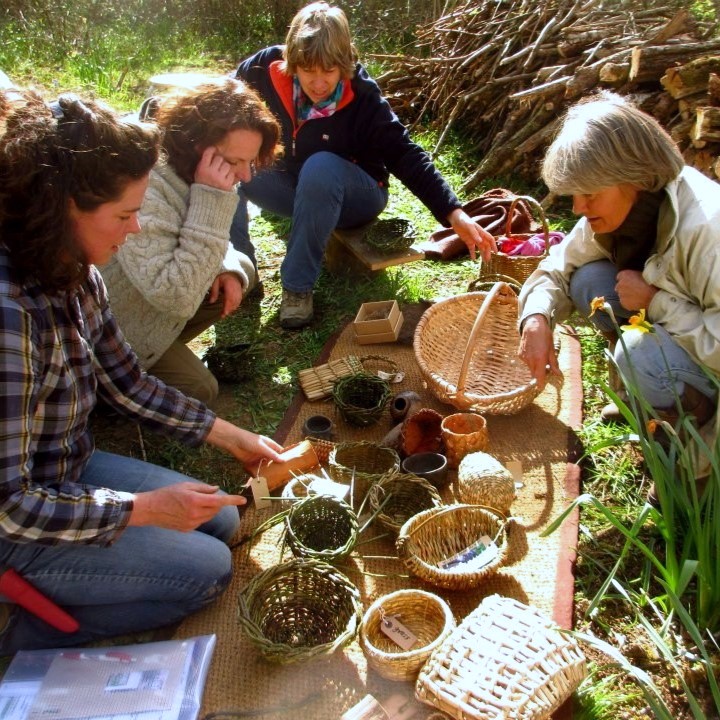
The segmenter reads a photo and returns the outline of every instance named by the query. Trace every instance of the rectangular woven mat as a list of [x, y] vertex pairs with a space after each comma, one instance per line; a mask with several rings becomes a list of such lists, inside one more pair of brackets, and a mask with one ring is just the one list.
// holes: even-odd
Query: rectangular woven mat
[[[582, 396], [579, 343], [569, 330], [561, 327], [559, 360], [565, 381], [547, 387], [531, 406], [512, 416], [488, 416], [489, 452], [502, 462], [521, 461], [525, 477], [511, 511], [518, 520], [510, 540], [508, 563], [475, 591], [442, 591], [407, 575], [405, 568], [394, 556], [394, 542], [387, 537], [360, 544], [341, 569], [360, 589], [364, 610], [378, 597], [404, 587], [421, 587], [445, 598], [459, 622], [487, 596], [496, 593], [536, 606], [563, 627], [572, 627], [573, 569], [577, 536], [577, 516], [570, 518], [560, 530], [543, 539], [539, 534], [578, 494], [579, 471], [574, 462], [579, 447], [573, 429], [580, 427]], [[236, 572], [228, 591], [210, 607], [185, 620], [174, 635], [179, 638], [215, 633], [218, 641], [204, 695], [201, 717], [214, 713], [243, 711], [250, 717], [337, 720], [369, 693], [381, 701], [398, 692], [406, 695], [410, 704], [417, 704], [415, 718], [423, 720], [432, 714], [432, 709], [412, 699], [413, 683], [386, 681], [368, 666], [357, 639], [335, 656], [287, 665], [275, 665], [262, 659], [237, 622], [237, 593], [259, 572], [281, 561], [282, 529], [278, 525], [234, 550]], [[398, 343], [364, 347], [355, 343], [351, 323], [330, 340], [315, 365], [349, 355], [381, 355], [395, 362], [406, 376], [392, 391], [416, 390], [425, 404], [448, 416], [456, 409], [435, 400], [425, 389], [412, 347], [412, 332], [423, 309], [419, 306], [402, 307], [406, 319]], [[392, 426], [388, 412], [370, 428], [351, 428], [339, 417], [331, 401], [308, 402], [300, 393], [289, 409], [275, 436], [286, 446], [302, 439], [301, 428], [308, 415], [323, 413], [335, 421], [336, 441], [380, 440]], [[283, 508], [278, 501], [271, 508], [259, 511], [251, 503], [245, 511], [239, 533], [246, 535]], [[443, 492], [445, 502], [455, 501], [455, 478]], [[381, 532], [371, 527], [360, 540], [373, 537]], [[569, 703], [554, 716], [568, 718]]]

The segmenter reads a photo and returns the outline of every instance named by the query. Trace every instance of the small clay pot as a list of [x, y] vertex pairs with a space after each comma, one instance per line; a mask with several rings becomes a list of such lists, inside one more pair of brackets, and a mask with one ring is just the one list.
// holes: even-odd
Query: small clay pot
[[392, 420], [397, 423], [401, 421], [407, 416], [421, 407], [421, 399], [417, 392], [409, 391], [403, 391], [394, 395], [390, 403], [389, 410]]
[[303, 425], [302, 432], [304, 437], [309, 437], [321, 439], [331, 439], [333, 434], [332, 431], [333, 425], [331, 419], [324, 415], [319, 414], [310, 416], [306, 419]]
[[416, 475], [425, 479], [438, 489], [440, 489], [446, 485], [448, 481], [448, 464], [446, 456], [440, 453], [432, 452], [423, 452], [408, 456], [403, 461], [401, 467], [405, 473]]

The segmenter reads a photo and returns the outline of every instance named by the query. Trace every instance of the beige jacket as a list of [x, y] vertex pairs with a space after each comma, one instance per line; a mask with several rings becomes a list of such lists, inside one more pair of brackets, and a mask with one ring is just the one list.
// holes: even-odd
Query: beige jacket
[[139, 215], [142, 232], [130, 236], [110, 262], [100, 269], [108, 289], [111, 307], [126, 338], [137, 354], [143, 368], [150, 368], [179, 335], [187, 321], [194, 316], [218, 274], [229, 271], [237, 273], [245, 290], [254, 283], [255, 273], [251, 260], [229, 244], [229, 230], [238, 202], [237, 192], [221, 190], [200, 184], [187, 185], [168, 165], [160, 164], [151, 172], [148, 190]]

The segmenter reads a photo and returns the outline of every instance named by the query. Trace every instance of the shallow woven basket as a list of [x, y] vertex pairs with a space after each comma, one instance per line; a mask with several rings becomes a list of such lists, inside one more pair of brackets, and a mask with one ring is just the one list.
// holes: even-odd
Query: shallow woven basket
[[[364, 614], [360, 630], [360, 645], [370, 664], [379, 674], [388, 679], [399, 681], [415, 681], [420, 669], [435, 648], [439, 646], [456, 625], [452, 612], [446, 602], [435, 594], [420, 589], [402, 589], [376, 599]], [[408, 650], [404, 650], [381, 630], [383, 625], [392, 616], [416, 637], [416, 643]]]
[[328, 564], [318, 560], [295, 559], [272, 567], [255, 576], [239, 594], [239, 620], [250, 640], [267, 659], [281, 664], [306, 660], [321, 655], [329, 655], [352, 641], [358, 631], [362, 613], [358, 590], [347, 577]]
[[351, 507], [344, 501], [333, 495], [310, 495], [294, 504], [290, 509], [285, 519], [285, 540], [296, 557], [312, 558], [329, 562], [334, 562], [345, 558], [354, 548], [357, 541], [359, 527], [357, 517]]
[[536, 609], [510, 598], [493, 595], [488, 597], [458, 625], [432, 654], [421, 670], [415, 688], [416, 698], [459, 720], [498, 718], [512, 718], [516, 720], [547, 720], [577, 688], [587, 674], [585, 657], [574, 639], [558, 630], [553, 623]]
[[397, 534], [406, 521], [421, 512], [442, 505], [442, 501], [438, 491], [432, 484], [425, 479], [418, 476], [406, 473], [397, 473], [393, 472], [386, 475], [371, 487], [368, 493], [369, 504], [373, 513], [377, 513], [375, 520], [385, 528]]
[[357, 373], [339, 379], [333, 387], [332, 394], [334, 402], [343, 419], [349, 424], [361, 427], [370, 426], [378, 421], [386, 406], [391, 394], [389, 383], [376, 375], [365, 373]]
[[515, 482], [511, 472], [491, 455], [481, 451], [467, 454], [460, 463], [458, 470], [457, 488], [458, 498], [462, 503], [482, 505], [487, 506], [504, 515], [508, 514], [511, 505], [515, 498]]
[[328, 468], [331, 478], [337, 482], [352, 486], [352, 503], [353, 507], [361, 503], [371, 486], [389, 472], [398, 472], [400, 468], [400, 459], [398, 454], [394, 449], [382, 446], [366, 441], [339, 443], [331, 452], [328, 459]]
[[539, 264], [547, 255], [549, 248], [549, 231], [546, 217], [542, 206], [532, 196], [519, 196], [514, 198], [508, 210], [505, 232], [506, 238], [525, 240], [539, 233], [534, 232], [524, 233], [512, 233], [511, 224], [514, 213], [515, 205], [520, 201], [525, 201], [532, 212], [534, 208], [542, 226], [545, 242], [544, 254], [538, 256], [509, 255], [502, 252], [492, 252], [488, 263], [483, 262], [480, 277], [480, 281], [485, 277], [492, 277], [500, 275], [507, 276], [513, 279], [521, 286], [535, 270]]
[[441, 431], [449, 467], [456, 469], [464, 457], [471, 452], [486, 450], [489, 443], [489, 438], [486, 419], [477, 413], [456, 413], [443, 418], [441, 425]]
[[384, 218], [375, 221], [365, 234], [364, 242], [377, 251], [383, 254], [405, 251], [414, 243], [416, 236], [415, 229], [411, 222], [402, 218]]
[[414, 350], [419, 367], [430, 389], [437, 398], [452, 405], [459, 410], [490, 414], [513, 414], [530, 404], [540, 392], [540, 388], [527, 367], [517, 356], [519, 343], [517, 294], [505, 283], [497, 283], [489, 293], [468, 293], [445, 299], [434, 304], [421, 317], [414, 335]]
[[[487, 576], [495, 572], [502, 564], [507, 552], [506, 520], [487, 509], [476, 505], [455, 504], [429, 509], [411, 517], [401, 528], [395, 544], [399, 558], [413, 574], [434, 585], [451, 590], [469, 589], [479, 586]], [[464, 551], [485, 535], [493, 539], [498, 547], [498, 553], [492, 561], [479, 570], [463, 563], [450, 568], [442, 568], [438, 564]]]

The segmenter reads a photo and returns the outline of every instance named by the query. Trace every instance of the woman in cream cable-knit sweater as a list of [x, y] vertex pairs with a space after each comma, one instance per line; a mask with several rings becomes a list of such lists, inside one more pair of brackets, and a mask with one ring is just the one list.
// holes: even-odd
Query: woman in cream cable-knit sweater
[[234, 185], [250, 179], [256, 168], [272, 164], [278, 149], [279, 125], [255, 92], [241, 82], [224, 78], [163, 99], [155, 117], [163, 133], [164, 158], [151, 172], [148, 190], [139, 214], [142, 230], [131, 238], [101, 270], [109, 292], [113, 312], [145, 370], [210, 405], [218, 398], [217, 380], [185, 343], [236, 309], [256, 280], [252, 260], [229, 245], [229, 229], [239, 200]]

